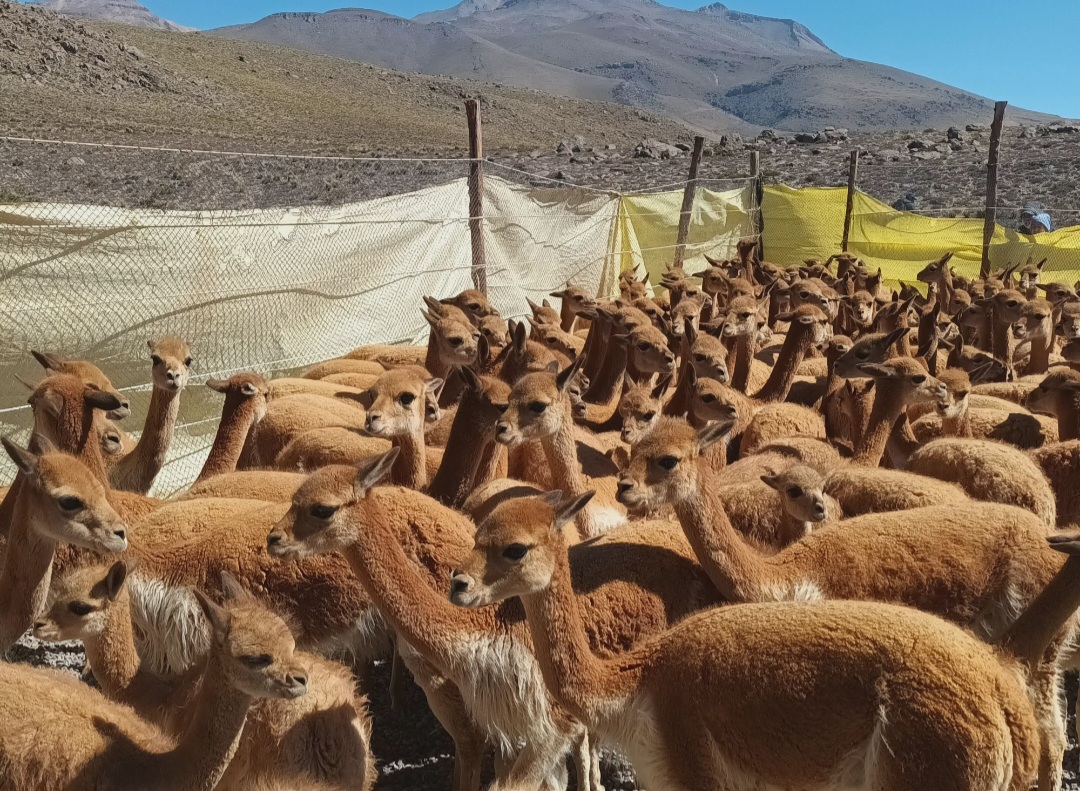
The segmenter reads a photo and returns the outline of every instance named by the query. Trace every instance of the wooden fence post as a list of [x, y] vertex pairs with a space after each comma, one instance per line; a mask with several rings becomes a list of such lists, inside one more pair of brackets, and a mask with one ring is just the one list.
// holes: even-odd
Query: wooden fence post
[[475, 287], [487, 295], [487, 272], [483, 230], [483, 147], [482, 124], [478, 99], [468, 99], [465, 106], [469, 130], [469, 151], [470, 165], [468, 186], [469, 190], [469, 220], [471, 239], [472, 265], [472, 280]]
[[857, 181], [860, 153], [857, 149], [851, 152], [850, 159], [848, 179], [846, 210], [842, 243], [842, 251], [846, 253], [849, 248], [849, 240], [853, 216], [854, 202]]
[[982, 258], [980, 274], [980, 278], [986, 278], [990, 271], [990, 247], [996, 224], [997, 192], [998, 160], [1000, 141], [1007, 102], [1000, 101], [995, 104], [994, 120], [992, 124], [989, 149]]
[[694, 147], [691, 159], [689, 175], [685, 186], [676, 242], [675, 254], [672, 267], [680, 267], [684, 261], [685, 251], [696, 193], [698, 171], [705, 141], [703, 136], [696, 136], [694, 140]]
[[759, 260], [763, 260], [764, 255], [762, 238], [763, 230], [762, 202], [762, 186], [760, 172], [760, 155], [758, 151], [751, 151], [750, 158], [750, 170], [751, 192], [750, 212], [753, 235], [757, 237], [757, 255]]

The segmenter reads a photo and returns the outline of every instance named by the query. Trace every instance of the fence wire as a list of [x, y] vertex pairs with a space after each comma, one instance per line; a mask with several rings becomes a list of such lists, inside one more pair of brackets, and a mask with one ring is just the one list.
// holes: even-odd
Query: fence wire
[[[136, 437], [151, 398], [148, 340], [176, 334], [191, 344], [195, 375], [182, 397], [181, 420], [155, 491], [166, 496], [188, 485], [202, 465], [213, 438], [223, 399], [201, 383], [243, 371], [285, 376], [368, 343], [423, 343], [428, 329], [419, 309], [424, 295], [447, 296], [473, 286], [468, 188], [469, 160], [318, 157], [80, 145], [0, 137], [0, 282], [0, 432], [25, 442], [31, 422], [26, 389], [15, 376], [34, 382], [43, 375], [29, 353], [33, 349], [98, 363], [133, 403], [125, 428]], [[505, 317], [529, 315], [528, 305], [571, 281], [598, 294], [613, 294], [620, 269], [643, 266], [656, 275], [673, 261], [685, 180], [671, 181], [672, 167], [652, 170], [657, 185], [624, 193], [485, 161], [484, 226], [489, 296]], [[765, 255], [772, 262], [792, 264], [837, 253], [843, 228], [844, 190], [767, 191], [764, 205], [754, 206], [749, 177], [724, 174], [698, 180], [685, 257], [689, 272], [701, 269], [704, 254], [727, 259], [763, 223]], [[879, 164], [891, 195], [910, 188], [923, 196], [913, 210], [937, 221], [935, 238], [910, 223], [911, 213], [879, 204], [858, 206], [855, 240], [870, 263], [885, 255], [875, 228], [890, 232], [888, 251], [903, 262], [928, 261], [941, 239], [970, 240], [972, 220], [946, 219], [951, 213], [977, 217], [981, 208], [938, 205], [956, 185], [938, 184], [932, 172]], [[971, 194], [979, 194], [986, 169], [971, 167]], [[0, 483], [11, 479], [14, 470], [0, 458]], [[970, 254], [955, 261], [966, 275], [972, 266]]]

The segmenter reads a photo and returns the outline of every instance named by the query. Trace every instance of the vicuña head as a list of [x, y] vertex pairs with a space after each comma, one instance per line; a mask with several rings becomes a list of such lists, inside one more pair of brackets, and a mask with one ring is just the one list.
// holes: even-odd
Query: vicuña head
[[584, 361], [583, 355], [566, 369], [557, 374], [542, 372], [526, 374], [514, 386], [509, 397], [508, 407], [496, 425], [496, 442], [512, 447], [528, 441], [538, 440], [556, 434], [572, 416], [569, 390], [571, 383]]
[[801, 522], [816, 523], [824, 521], [830, 516], [828, 512], [828, 499], [825, 494], [825, 477], [813, 468], [803, 464], [796, 464], [779, 473], [762, 475], [761, 480], [779, 493], [783, 501], [783, 510], [796, 520]]
[[662, 505], [697, 498], [700, 485], [698, 461], [707, 449], [727, 435], [734, 421], [730, 418], [712, 423], [696, 432], [685, 420], [664, 417], [634, 449], [629, 465], [620, 476], [618, 487], [618, 500], [632, 509], [653, 509]]
[[127, 606], [125, 583], [132, 566], [126, 560], [119, 560], [107, 568], [95, 565], [75, 569], [52, 581], [46, 611], [34, 622], [34, 635], [37, 639], [50, 642], [85, 640], [99, 636], [107, 630], [109, 613], [114, 605]]
[[110, 395], [116, 398], [119, 403], [117, 407], [110, 410], [108, 417], [114, 420], [122, 420], [130, 414], [130, 401], [115, 388], [107, 376], [95, 365], [87, 361], [71, 360], [65, 360], [54, 355], [36, 351], [30, 352], [43, 368], [54, 373], [71, 375], [79, 379], [85, 384]]
[[36, 437], [34, 444], [38, 452], [22, 448], [5, 437], [1, 441], [6, 452], [26, 478], [29, 486], [19, 497], [26, 497], [31, 508], [30, 517], [36, 530], [52, 540], [106, 553], [121, 552], [127, 549], [127, 526], [108, 502], [106, 489], [95, 475], [76, 457], [57, 451], [47, 439]]
[[194, 591], [211, 630], [213, 642], [218, 648], [224, 672], [234, 687], [255, 698], [295, 699], [307, 693], [308, 670], [301, 658], [295, 655], [295, 640], [287, 624], [278, 616], [268, 611], [227, 572], [222, 572], [221, 576], [224, 599], [224, 607], [215, 603], [199, 590]]
[[359, 539], [355, 520], [348, 519], [342, 512], [367, 497], [369, 491], [389, 474], [399, 453], [400, 448], [393, 448], [385, 453], [367, 460], [357, 467], [343, 466], [327, 466], [310, 475], [294, 495], [290, 509], [267, 536], [267, 547], [270, 555], [282, 559], [295, 559], [337, 551], [353, 544]]
[[367, 410], [365, 424], [366, 431], [373, 436], [387, 438], [412, 434], [422, 434], [426, 416], [426, 404], [429, 400], [429, 395], [438, 392], [445, 381], [441, 378], [432, 377], [418, 366], [410, 366], [389, 371], [380, 377], [365, 395], [363, 401]]
[[153, 383], [156, 388], [169, 392], [178, 392], [184, 389], [188, 381], [193, 360], [188, 344], [180, 338], [168, 336], [155, 342], [151, 341], [147, 343], [151, 354]]
[[566, 498], [561, 491], [552, 491], [538, 497], [518, 498], [501, 503], [478, 527], [473, 550], [454, 573], [451, 583], [451, 601], [460, 606], [474, 608], [488, 605], [516, 596], [524, 596], [541, 591], [551, 583], [556, 561], [566, 551], [562, 529], [588, 504], [596, 492], [589, 491], [575, 497]]

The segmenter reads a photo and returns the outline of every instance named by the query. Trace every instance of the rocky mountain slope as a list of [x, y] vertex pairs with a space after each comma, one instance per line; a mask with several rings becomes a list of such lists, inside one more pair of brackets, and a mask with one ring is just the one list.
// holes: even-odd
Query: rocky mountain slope
[[[717, 2], [696, 11], [675, 9], [650, 0], [466, 0], [448, 10], [426, 14], [411, 20], [361, 9], [342, 9], [328, 12], [276, 14], [254, 23], [211, 31], [216, 35], [269, 42], [409, 71], [453, 75], [529, 87], [560, 95], [615, 101], [671, 115], [693, 128], [714, 133], [734, 129], [742, 132], [768, 127], [800, 132], [830, 124], [856, 129], [943, 128], [987, 115], [993, 103], [984, 98], [901, 70], [841, 57], [799, 22], [740, 13]], [[1013, 122], [1045, 121], [1048, 117], [1013, 109]]]
[[182, 32], [193, 30], [157, 16], [135, 0], [33, 0], [33, 4], [54, 12], [70, 16], [114, 22], [142, 27]]

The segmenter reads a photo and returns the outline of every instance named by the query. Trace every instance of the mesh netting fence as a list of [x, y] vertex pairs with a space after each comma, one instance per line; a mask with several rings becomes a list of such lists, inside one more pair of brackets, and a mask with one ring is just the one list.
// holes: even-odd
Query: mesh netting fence
[[[19, 171], [36, 171], [37, 178], [4, 179], [6, 201], [0, 204], [0, 429], [25, 443], [32, 421], [22, 380], [37, 381], [43, 374], [29, 353], [33, 349], [97, 363], [133, 403], [125, 429], [135, 436], [151, 399], [148, 341], [172, 334], [187, 340], [195, 358], [194, 377], [182, 397], [180, 423], [154, 492], [165, 496], [188, 486], [206, 458], [221, 410], [221, 397], [200, 383], [244, 371], [286, 375], [368, 343], [426, 343], [428, 327], [419, 310], [424, 295], [448, 296], [473, 287], [467, 161], [254, 157], [186, 152], [103, 149], [95, 152], [25, 145]], [[614, 293], [629, 228], [648, 228], [627, 242], [642, 262], [673, 256], [678, 210], [641, 208], [642, 217], [624, 217], [621, 196], [491, 165], [484, 180], [484, 228], [488, 295], [506, 318], [528, 315], [528, 304], [571, 282], [598, 294]], [[745, 215], [703, 200], [692, 234], [689, 257], [705, 252], [728, 254], [747, 231]], [[96, 201], [67, 202], [81, 193], [95, 195]], [[9, 480], [14, 470], [3, 467], [0, 480]]]

